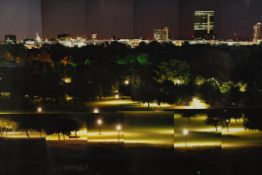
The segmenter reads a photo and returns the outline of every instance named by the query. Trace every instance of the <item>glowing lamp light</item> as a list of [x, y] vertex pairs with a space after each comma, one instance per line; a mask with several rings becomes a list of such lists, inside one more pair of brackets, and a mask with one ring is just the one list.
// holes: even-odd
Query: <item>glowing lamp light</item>
[[97, 108], [96, 107], [93, 111], [94, 114], [95, 112], [95, 114], [99, 113], [99, 109]]
[[130, 81], [129, 83], [129, 80], [125, 80], [124, 83], [125, 85], [129, 85]]
[[72, 78], [68, 77], [65, 77], [62, 79], [64, 83], [68, 84], [72, 83]]
[[183, 135], [186, 136], [190, 133], [189, 132], [187, 129], [183, 129]]
[[187, 137], [189, 133], [188, 129], [183, 129], [183, 132], [182, 130], [184, 137], [185, 143], [185, 147], [187, 147], [187, 141], [188, 143], [187, 138]]
[[99, 135], [101, 135], [101, 126], [103, 123], [102, 119], [98, 119], [97, 122], [98, 127], [99, 125]]
[[42, 107], [38, 107], [37, 110], [38, 113], [44, 112], [43, 111]]
[[103, 124], [103, 123], [102, 119], [98, 119], [97, 122], [97, 123], [99, 126]]
[[73, 100], [73, 97], [68, 95], [65, 95], [65, 97], [66, 101], [70, 101]]
[[116, 128], [117, 131], [121, 131], [122, 130], [122, 126], [121, 125], [117, 125]]
[[116, 128], [118, 135], [118, 143], [120, 140], [120, 132], [122, 129], [122, 127], [119, 123], [116, 127]]
[[117, 93], [115, 96], [115, 99], [119, 99], [120, 97]]

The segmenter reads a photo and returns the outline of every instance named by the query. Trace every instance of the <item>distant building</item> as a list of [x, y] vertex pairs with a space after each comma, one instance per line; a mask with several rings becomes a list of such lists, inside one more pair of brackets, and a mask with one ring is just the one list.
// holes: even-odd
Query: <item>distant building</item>
[[57, 36], [58, 40], [66, 40], [71, 39], [71, 35], [67, 33], [64, 33], [60, 34]]
[[23, 40], [24, 46], [28, 49], [37, 48], [37, 46], [34, 39], [25, 39]]
[[215, 11], [195, 11], [194, 14], [194, 38], [197, 39], [209, 39], [207, 40], [214, 39], [215, 37], [215, 31], [214, 33], [215, 25], [215, 20], [214, 22], [215, 16]]
[[93, 33], [92, 35], [91, 33], [91, 39], [93, 40], [97, 40], [98, 38], [98, 34], [97, 33]]
[[160, 41], [165, 41], [169, 40], [169, 29], [168, 27], [164, 27], [159, 29], [154, 29], [154, 39]]
[[17, 35], [5, 35], [5, 43], [10, 44], [16, 44], [17, 41], [16, 36]]
[[41, 43], [43, 41], [41, 37], [40, 37], [38, 33], [36, 33], [36, 37], [35, 40], [37, 43]]
[[253, 35], [253, 41], [256, 42], [262, 39], [261, 27], [261, 23], [258, 23], [254, 25], [253, 30], [254, 30]]

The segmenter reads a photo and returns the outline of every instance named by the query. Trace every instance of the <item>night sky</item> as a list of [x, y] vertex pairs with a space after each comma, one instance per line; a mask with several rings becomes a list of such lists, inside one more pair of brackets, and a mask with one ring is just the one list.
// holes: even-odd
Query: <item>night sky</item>
[[15, 34], [20, 38], [30, 38], [34, 37], [36, 32], [40, 33], [44, 37], [53, 38], [60, 33], [69, 33], [73, 36], [86, 36], [90, 37], [91, 33], [96, 32], [99, 34], [99, 38], [110, 38], [114, 35], [119, 38], [137, 38], [144, 37], [149, 39], [152, 38], [153, 28], [157, 27], [168, 26], [172, 37], [182, 39], [191, 38], [193, 33], [193, 14], [194, 10], [216, 10], [216, 32], [219, 38], [232, 38], [233, 33], [237, 32], [239, 39], [249, 39], [252, 35], [252, 26], [257, 22], [262, 22], [262, 0], [168, 0], [0, 0], [0, 40], [3, 40], [4, 34]]
[[36, 31], [37, 32], [41, 34], [41, 4], [41, 0], [0, 0], [0, 40], [3, 40], [5, 34], [16, 34], [20, 38], [25, 38], [35, 36]]

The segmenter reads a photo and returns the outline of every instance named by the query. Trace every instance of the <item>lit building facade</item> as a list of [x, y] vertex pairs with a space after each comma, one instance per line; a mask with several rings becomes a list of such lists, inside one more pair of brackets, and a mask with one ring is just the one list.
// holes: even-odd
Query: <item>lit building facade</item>
[[216, 38], [215, 37], [215, 11], [195, 11], [194, 14], [194, 38], [197, 39], [208, 39], [208, 40]]
[[256, 42], [261, 40], [262, 39], [261, 34], [261, 23], [258, 23], [254, 25], [253, 30], [254, 30], [253, 33], [254, 31], [253, 36], [253, 41]]
[[17, 42], [16, 35], [5, 35], [5, 43], [10, 44], [16, 44]]
[[160, 41], [165, 41], [169, 40], [169, 29], [168, 27], [164, 27], [159, 29], [154, 29], [154, 39]]

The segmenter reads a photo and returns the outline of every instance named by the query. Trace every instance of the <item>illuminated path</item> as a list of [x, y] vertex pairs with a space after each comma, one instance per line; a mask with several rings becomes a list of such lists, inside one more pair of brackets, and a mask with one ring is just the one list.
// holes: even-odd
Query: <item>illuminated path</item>
[[[77, 132], [78, 137], [77, 140], [84, 140], [97, 143], [102, 142], [120, 142], [131, 145], [142, 144], [146, 144], [154, 146], [166, 146], [178, 148], [191, 147], [230, 147], [253, 146], [262, 145], [262, 133], [258, 131], [249, 131], [244, 129], [243, 124], [243, 120], [231, 120], [229, 128], [224, 128], [218, 127], [217, 132], [214, 126], [205, 124], [206, 119], [206, 115], [201, 115], [191, 118], [189, 123], [188, 119], [178, 114], [173, 115], [173, 111], [169, 113], [170, 116], [160, 116], [169, 112], [158, 111], [160, 112], [153, 111], [141, 112], [135, 111], [131, 112], [123, 111], [115, 114], [120, 113], [124, 115], [123, 129], [119, 133], [113, 128], [102, 127], [101, 135], [99, 135], [97, 126], [89, 129], [84, 128]], [[140, 109], [145, 109], [145, 106], [128, 99], [114, 99], [111, 98], [100, 101], [87, 103], [91, 110], [94, 109], [93, 113], [102, 114], [106, 108], [111, 107], [129, 109], [128, 107]], [[167, 106], [163, 105], [161, 110], [170, 109], [193, 109], [201, 107], [201, 105], [203, 110], [207, 107], [198, 99], [193, 99], [189, 107]], [[161, 117], [166, 117], [170, 120], [169, 124], [159, 124], [157, 120], [152, 126], [147, 126], [147, 122], [154, 121], [155, 114]], [[22, 131], [15, 132], [10, 130], [7, 134], [7, 138], [27, 138], [26, 133]], [[44, 116], [46, 114], [63, 114], [63, 112], [48, 112], [38, 109], [36, 113]], [[46, 138], [46, 140], [58, 140], [58, 136], [56, 135], [47, 136], [43, 133], [42, 137]], [[32, 131], [30, 134], [30, 138], [40, 138], [40, 133]], [[185, 128], [189, 132], [186, 137], [182, 132]], [[73, 141], [77, 138], [70, 138], [66, 135], [65, 139]], [[136, 118], [138, 122], [133, 125], [133, 119]], [[18, 113], [1, 113], [4, 114], [20, 114]], [[64, 140], [63, 136], [61, 134], [59, 139]], [[156, 107], [155, 104], [151, 104], [152, 108]], [[2, 137], [6, 137], [5, 132]]]
[[[216, 137], [210, 133], [207, 137], [202, 133], [199, 135], [193, 131], [189, 131], [189, 135], [187, 137], [187, 142], [185, 146], [185, 138], [182, 134], [178, 133], [174, 134], [171, 128], [167, 129], [144, 132], [136, 131], [128, 132], [122, 131], [118, 140], [118, 132], [114, 131], [102, 131], [102, 134], [100, 135], [96, 132], [88, 132], [84, 130], [77, 132], [78, 138], [70, 138], [67, 136], [65, 136], [65, 140], [69, 141], [80, 140], [85, 140], [92, 143], [115, 143], [120, 142], [131, 145], [141, 144], [145, 144], [155, 146], [165, 146], [177, 148], [183, 148], [187, 147], [191, 148], [198, 147], [219, 147], [223, 148], [232, 147], [258, 146], [262, 146], [261, 137], [261, 132], [255, 131], [244, 131], [238, 128], [232, 128], [232, 133], [229, 132], [222, 137]], [[26, 133], [24, 132], [7, 132], [7, 138], [27, 138]], [[58, 141], [58, 136], [56, 135], [47, 136], [44, 134], [41, 135], [48, 141]], [[39, 132], [30, 132], [30, 138], [40, 138]], [[236, 138], [227, 138], [228, 135], [233, 133], [236, 134], [237, 131], [239, 136], [242, 135], [242, 137]], [[64, 139], [62, 135], [59, 136], [62, 141]], [[71, 134], [74, 135], [74, 133]]]

